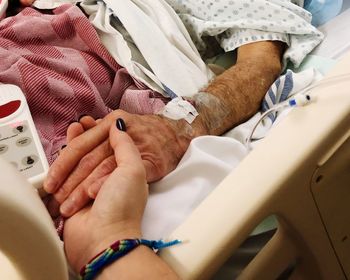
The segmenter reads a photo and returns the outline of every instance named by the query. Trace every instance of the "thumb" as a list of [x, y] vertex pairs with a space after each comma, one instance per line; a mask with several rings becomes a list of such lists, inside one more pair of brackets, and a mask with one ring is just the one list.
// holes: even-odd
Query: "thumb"
[[[145, 203], [142, 202], [146, 200], [148, 191], [146, 179], [146, 174], [140, 154], [131, 137], [125, 132], [118, 129], [115, 124], [112, 124], [110, 128], [110, 135], [109, 133], [110, 144], [114, 150], [114, 154], [117, 166], [117, 168], [111, 173], [103, 184], [96, 198], [96, 202], [104, 201], [102, 207], [98, 202], [99, 208], [113, 209], [116, 207], [122, 208], [128, 204], [131, 207], [137, 208], [136, 205], [140, 205], [141, 209]], [[113, 206], [108, 204], [112, 201]]]
[[[117, 119], [115, 124], [111, 125], [109, 136], [110, 144], [114, 151], [114, 154], [117, 165], [118, 168], [122, 168], [127, 167], [125, 168], [139, 169], [145, 172], [143, 164], [140, 153], [130, 136], [125, 132], [125, 124], [122, 118]], [[122, 125], [119, 124], [122, 123]]]

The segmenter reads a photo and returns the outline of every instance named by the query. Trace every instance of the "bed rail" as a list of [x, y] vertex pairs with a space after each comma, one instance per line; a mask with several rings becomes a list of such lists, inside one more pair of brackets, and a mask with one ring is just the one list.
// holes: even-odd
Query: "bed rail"
[[[350, 250], [344, 250], [343, 246], [349, 249], [350, 229], [349, 207], [350, 195], [350, 154], [343, 151], [350, 151], [350, 79], [345, 78], [344, 74], [350, 74], [350, 54], [342, 59], [326, 78], [333, 77], [330, 82], [311, 91], [311, 95], [316, 96], [316, 101], [308, 106], [295, 109], [278, 125], [269, 134], [241, 163], [232, 173], [227, 176], [190, 216], [187, 220], [172, 233], [170, 238], [177, 238], [186, 241], [181, 245], [172, 247], [162, 251], [160, 255], [184, 279], [209, 279], [224, 263], [262, 220], [272, 214], [277, 215], [279, 223], [278, 229], [273, 237], [240, 275], [240, 279], [275, 279], [291, 264], [296, 264], [292, 278], [321, 279], [345, 279], [350, 276], [350, 272], [344, 260], [350, 260]], [[336, 246], [330, 232], [330, 226], [336, 228], [343, 241]], [[339, 201], [320, 202], [321, 198], [326, 201], [325, 195], [333, 194]], [[328, 168], [328, 173], [319, 174], [319, 171], [330, 162], [330, 166], [339, 166], [335, 169]], [[327, 219], [332, 221], [332, 216], [338, 216], [337, 223], [326, 223], [325, 213], [331, 213]], [[325, 182], [323, 188], [318, 186]], [[337, 204], [345, 205], [338, 208]], [[332, 178], [327, 181], [323, 178]]]

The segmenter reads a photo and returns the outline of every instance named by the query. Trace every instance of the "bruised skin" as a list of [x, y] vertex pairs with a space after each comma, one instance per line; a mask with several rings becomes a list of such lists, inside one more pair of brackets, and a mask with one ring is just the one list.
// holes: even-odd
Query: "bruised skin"
[[200, 93], [191, 98], [200, 114], [191, 125], [182, 120], [176, 121], [157, 115], [136, 115], [117, 110], [106, 116], [99, 124], [73, 139], [70, 142], [53, 164], [44, 185], [45, 190], [53, 195], [61, 206], [61, 213], [65, 216], [70, 216], [87, 204], [91, 198], [95, 197], [99, 188], [116, 166], [108, 140], [108, 133], [110, 126], [117, 118], [121, 118], [125, 121], [127, 132], [133, 140], [140, 152], [146, 171], [148, 183], [157, 181], [176, 168], [192, 139], [201, 135], [220, 135], [253, 115], [259, 108], [262, 99], [270, 86], [280, 74], [281, 68], [281, 57], [283, 50], [283, 45], [278, 42], [259, 42], [240, 47], [238, 51], [238, 59], [235, 65], [213, 80], [207, 88], [203, 89], [204, 93]]

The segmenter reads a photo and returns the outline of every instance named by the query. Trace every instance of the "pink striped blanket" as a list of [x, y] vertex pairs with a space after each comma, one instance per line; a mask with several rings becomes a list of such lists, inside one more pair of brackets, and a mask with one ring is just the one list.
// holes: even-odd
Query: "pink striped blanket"
[[131, 77], [110, 55], [101, 43], [95, 30], [85, 16], [78, 7], [67, 4], [55, 9], [52, 14], [43, 14], [31, 8], [27, 8], [15, 16], [6, 18], [0, 21], [0, 83], [7, 83], [14, 84], [20, 87], [26, 96], [32, 115], [40, 136], [48, 159], [51, 164], [55, 158], [58, 151], [65, 142], [65, 135], [68, 124], [83, 114], [89, 114], [96, 118], [101, 118], [112, 110], [120, 108], [133, 113], [153, 113], [159, 110], [164, 104], [155, 93]]

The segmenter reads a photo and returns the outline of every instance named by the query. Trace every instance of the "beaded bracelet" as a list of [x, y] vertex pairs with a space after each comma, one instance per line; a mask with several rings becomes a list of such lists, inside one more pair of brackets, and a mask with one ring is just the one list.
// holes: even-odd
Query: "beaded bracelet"
[[140, 245], [144, 245], [154, 250], [158, 250], [167, 247], [175, 245], [182, 242], [179, 240], [175, 240], [168, 242], [164, 242], [161, 240], [155, 241], [157, 240], [133, 239], [126, 239], [122, 240], [119, 240], [114, 243], [108, 248], [104, 250], [91, 259], [80, 271], [80, 280], [90, 280], [94, 278], [100, 271], [104, 267], [108, 265], [119, 258], [125, 255], [129, 252], [135, 248]]

